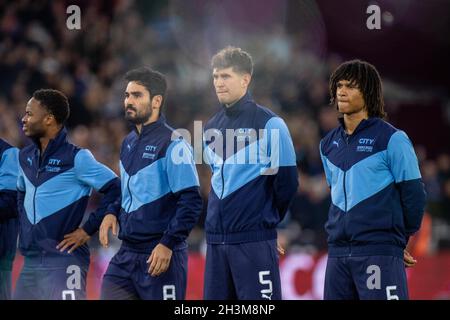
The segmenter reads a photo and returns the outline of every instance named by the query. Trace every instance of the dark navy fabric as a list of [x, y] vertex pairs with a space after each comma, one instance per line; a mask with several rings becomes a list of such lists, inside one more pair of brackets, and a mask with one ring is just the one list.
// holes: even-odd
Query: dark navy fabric
[[0, 269], [0, 300], [10, 300], [12, 297], [12, 270], [6, 270]]
[[408, 291], [406, 275], [404, 263], [402, 258], [394, 256], [381, 256], [371, 255], [373, 256], [341, 257], [328, 257], [325, 279], [324, 296], [324, 300], [404, 300], [408, 299]]
[[223, 243], [238, 243], [273, 239], [277, 238], [276, 227], [285, 215], [298, 186], [298, 177], [294, 147], [287, 127], [283, 120], [271, 111], [255, 103], [248, 93], [231, 107], [222, 106], [220, 110], [209, 120], [204, 129], [205, 159], [212, 169], [211, 189], [208, 200], [207, 215], [205, 225], [206, 237], [208, 244]]
[[368, 118], [359, 124], [352, 135], [346, 135], [342, 119], [340, 126], [329, 133], [320, 143], [320, 151], [327, 182], [331, 189], [331, 202], [328, 220], [325, 227], [328, 233], [329, 254], [332, 258], [338, 256], [391, 255], [402, 257], [409, 237], [419, 229], [424, 211], [426, 197], [418, 165], [418, 161], [411, 142], [405, 133], [379, 118]]
[[86, 244], [78, 248], [71, 254], [65, 252], [61, 253], [56, 247], [65, 235], [77, 229], [82, 221], [92, 189], [95, 189], [104, 195], [99, 206], [96, 211], [90, 214], [88, 220], [84, 223], [83, 228], [90, 236], [98, 230], [108, 206], [120, 197], [120, 180], [110, 169], [96, 161], [88, 150], [79, 148], [67, 141], [66, 130], [62, 129], [56, 137], [50, 141], [45, 151], [41, 157], [39, 148], [34, 142], [21, 150], [19, 156], [19, 174], [17, 184], [18, 193], [20, 228], [19, 247], [23, 256], [32, 256], [39, 253], [60, 257], [69, 257], [74, 256], [85, 262], [89, 261], [89, 250]]
[[50, 255], [41, 253], [25, 256], [24, 264], [17, 282], [13, 298], [16, 300], [86, 300], [86, 282], [89, 265], [89, 261], [81, 261], [76, 257], [71, 257]]
[[204, 299], [209, 300], [281, 300], [281, 284], [278, 264], [279, 259], [276, 247], [276, 240], [264, 240], [266, 241], [249, 242], [238, 244], [208, 244], [204, 279]]
[[[199, 182], [191, 146], [173, 129], [167, 125], [165, 117], [161, 116], [157, 121], [142, 127], [140, 134], [135, 129], [124, 139], [121, 150], [120, 167], [122, 186], [121, 202], [110, 210], [118, 216], [120, 226], [119, 237], [122, 241], [121, 248], [111, 261], [102, 282], [102, 299], [184, 299], [187, 279], [187, 246], [186, 239], [199, 218], [202, 208], [202, 201], [199, 191]], [[158, 277], [152, 277], [148, 272], [149, 264], [146, 262], [154, 248], [159, 243], [173, 250], [169, 269]]]
[[187, 248], [177, 249], [173, 251], [169, 267], [167, 271], [158, 276], [151, 276], [148, 272], [149, 265], [147, 261], [150, 255], [147, 253], [141, 253], [122, 246], [116, 255], [112, 259], [104, 276], [102, 281], [101, 296], [102, 300], [185, 300], [187, 281]]
[[11, 146], [0, 138], [0, 300], [7, 300], [11, 299], [12, 277], [12, 267], [17, 245], [18, 230], [17, 207], [17, 194], [16, 190], [18, 167], [18, 149]]
[[156, 242], [159, 242], [172, 249], [182, 247], [186, 245], [185, 241], [191, 230], [196, 224], [202, 209], [202, 201], [199, 191], [199, 181], [193, 157], [191, 146], [173, 129], [166, 124], [165, 116], [161, 116], [157, 121], [143, 127], [140, 135], [135, 129], [124, 139], [121, 150], [120, 163], [122, 190], [121, 202], [113, 210], [119, 218], [120, 227], [119, 238], [128, 246], [149, 255]]
[[17, 218], [16, 188], [18, 171], [18, 149], [13, 147], [0, 138], [0, 224], [11, 218]]
[[16, 252], [18, 232], [17, 205], [17, 194], [16, 189], [18, 170], [18, 149], [13, 147], [0, 138], [0, 272], [11, 270], [14, 257]]

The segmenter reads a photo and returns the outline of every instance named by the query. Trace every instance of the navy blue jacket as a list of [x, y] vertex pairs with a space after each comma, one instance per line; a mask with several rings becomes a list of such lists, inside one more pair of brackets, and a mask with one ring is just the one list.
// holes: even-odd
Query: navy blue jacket
[[149, 252], [156, 244], [161, 243], [171, 249], [186, 248], [186, 239], [199, 218], [202, 208], [202, 201], [199, 191], [199, 181], [190, 145], [183, 139], [170, 127], [166, 123], [165, 118], [162, 114], [157, 121], [142, 127], [140, 135], [135, 129], [123, 141], [120, 154], [120, 168], [122, 188], [121, 205], [115, 210], [119, 218], [120, 227], [119, 238], [123, 240], [122, 245], [138, 252]]
[[16, 251], [18, 230], [17, 209], [17, 194], [16, 190], [18, 166], [18, 149], [11, 146], [0, 138], [0, 269], [5, 269], [10, 270], [12, 266], [12, 262]]
[[210, 165], [212, 170], [211, 189], [209, 198], [205, 228], [207, 242], [212, 244], [223, 243], [237, 243], [275, 239], [277, 235], [276, 228], [285, 215], [298, 187], [298, 177], [294, 147], [287, 127], [283, 120], [271, 111], [255, 103], [248, 92], [231, 107], [222, 106], [220, 111], [209, 120], [204, 129], [205, 159]]
[[[56, 248], [57, 244], [62, 241], [65, 234], [72, 232], [80, 226], [93, 188], [104, 195], [99, 206], [95, 212], [91, 213], [82, 228], [91, 236], [98, 230], [108, 206], [120, 197], [120, 180], [112, 171], [101, 163], [97, 162], [89, 150], [80, 148], [68, 142], [64, 127], [55, 138], [51, 140], [41, 156], [39, 146], [34, 142], [21, 150], [19, 154], [19, 174], [17, 184], [19, 207], [20, 228], [19, 245], [22, 255], [32, 255], [38, 253], [44, 253], [60, 255], [69, 255], [65, 252], [61, 253]], [[83, 259], [89, 258], [89, 251], [86, 244], [75, 250], [72, 254]]]
[[320, 151], [327, 181], [331, 189], [331, 202], [326, 229], [328, 233], [329, 256], [368, 255], [392, 255], [402, 257], [409, 237], [419, 229], [424, 211], [426, 197], [415, 153], [411, 142], [405, 133], [379, 118], [370, 118], [362, 121], [350, 136], [345, 133], [344, 123], [341, 118], [341, 125], [326, 135], [320, 143]]

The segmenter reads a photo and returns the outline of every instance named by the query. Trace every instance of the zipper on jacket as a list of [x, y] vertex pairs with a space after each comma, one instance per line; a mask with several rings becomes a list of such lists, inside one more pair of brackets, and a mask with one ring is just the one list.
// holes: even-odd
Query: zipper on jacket
[[[224, 231], [222, 215], [223, 209], [223, 200], [222, 202], [224, 191], [224, 179], [223, 170], [225, 162], [225, 160], [222, 161], [221, 169], [221, 173], [222, 189], [219, 204], [219, 219], [220, 223], [221, 231], [222, 236], [224, 237]], [[221, 243], [224, 244], [225, 244], [224, 238], [223, 237]]]
[[127, 213], [129, 213], [132, 205], [132, 195], [129, 184], [130, 182], [131, 177], [129, 175], [127, 183], [127, 189], [129, 193], [130, 197], [130, 203], [127, 210]]
[[[142, 136], [142, 127], [141, 129], [141, 133], [138, 134], [138, 138], [137, 141], [132, 150], [130, 150], [130, 159], [131, 157], [130, 164], [130, 168], [132, 167], [134, 162], [136, 150], [137, 150], [140, 144]], [[127, 185], [127, 189], [129, 193], [130, 199], [130, 203], [127, 210], [127, 213], [129, 213], [132, 205], [133, 197], [131, 192], [130, 185], [131, 176], [128, 177]]]
[[[346, 232], [347, 226], [346, 228], [348, 218], [347, 215], [347, 203], [346, 184], [346, 174], [347, 170], [345, 170], [344, 173], [343, 183], [344, 199], [345, 203], [344, 208], [345, 209], [344, 214], [344, 221], [343, 232], [345, 237], [348, 238], [347, 231]], [[345, 135], [345, 149], [346, 147], [345, 154], [345, 167], [347, 164], [347, 157], [349, 142], [349, 136], [347, 135]]]
[[[41, 157], [41, 153], [39, 149], [38, 150], [38, 166], [36, 174], [36, 184], [38, 184], [39, 175], [41, 170], [41, 165], [43, 161], [45, 153], [45, 150], [44, 153], [42, 155], [42, 159]], [[37, 224], [36, 223], [36, 197], [37, 189], [38, 187], [36, 186], [34, 191], [33, 198], [33, 225]], [[47, 147], [48, 149], [48, 146]]]
[[[344, 171], [343, 186], [344, 193], [345, 207], [345, 213], [347, 213], [347, 202], [346, 185], [346, 174], [347, 170]], [[346, 155], [348, 151], [349, 140], [349, 136], [347, 135], [345, 139], [346, 143]]]
[[[33, 225], [37, 224], [36, 223], [36, 197], [37, 187], [35, 187], [33, 198]], [[37, 177], [38, 177], [39, 173], [38, 171]]]
[[347, 202], [346, 187], [345, 188], [346, 182], [346, 170], [344, 173], [343, 182], [344, 198], [345, 204], [344, 209], [345, 207], [345, 213], [347, 213]]

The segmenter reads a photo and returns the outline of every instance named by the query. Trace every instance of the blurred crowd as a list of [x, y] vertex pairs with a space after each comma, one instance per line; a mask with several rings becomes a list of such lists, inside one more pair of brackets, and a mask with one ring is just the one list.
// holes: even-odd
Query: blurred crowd
[[[179, 48], [170, 26], [168, 11], [163, 6], [147, 4], [147, 11], [143, 10], [143, 2], [125, 1], [80, 1], [83, 14], [82, 30], [69, 30], [66, 26], [66, 9], [69, 4], [64, 1], [0, 1], [0, 137], [21, 148], [29, 142], [22, 133], [20, 121], [27, 102], [34, 90], [41, 88], [57, 88], [68, 96], [71, 108], [71, 115], [67, 124], [71, 141], [77, 145], [90, 149], [98, 160], [118, 172], [119, 150], [123, 138], [131, 129], [123, 119], [124, 75], [129, 69], [142, 65], [147, 65], [166, 74], [169, 85], [168, 95], [164, 109], [169, 124], [175, 128], [193, 129], [193, 121], [206, 121], [218, 107], [212, 85], [212, 79], [208, 59], [201, 65], [193, 59]], [[282, 28], [264, 35], [264, 41], [249, 37], [245, 49], [257, 57], [250, 91], [257, 102], [270, 108], [281, 116], [287, 123], [294, 142], [300, 179], [300, 186], [287, 217], [280, 227], [284, 244], [292, 250], [326, 250], [326, 238], [324, 227], [330, 202], [330, 193], [324, 177], [318, 147], [320, 139], [331, 129], [338, 125], [337, 113], [329, 104], [328, 79], [331, 73], [343, 60], [339, 55], [330, 53], [321, 58], [304, 48], [301, 35], [287, 33]], [[427, 157], [426, 145], [416, 147], [428, 196], [427, 212], [439, 225], [450, 225], [450, 154], [442, 152], [431, 158]], [[205, 165], [198, 165], [202, 194], [206, 203], [210, 185], [209, 168]], [[202, 227], [205, 212], [190, 238], [192, 250], [200, 250], [203, 240]], [[386, 102], [388, 114], [395, 114], [394, 101], [398, 104], [398, 95], [386, 85]], [[94, 208], [98, 195], [94, 194], [89, 208]], [[443, 241], [437, 248], [446, 246]]]

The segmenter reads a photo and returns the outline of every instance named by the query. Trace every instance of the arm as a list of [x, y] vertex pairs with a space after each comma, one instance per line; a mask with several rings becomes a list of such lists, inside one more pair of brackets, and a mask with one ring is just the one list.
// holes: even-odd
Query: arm
[[101, 222], [107, 210], [115, 208], [115, 204], [118, 200], [120, 196], [120, 181], [114, 172], [96, 160], [90, 151], [83, 149], [77, 153], [75, 160], [75, 171], [78, 179], [104, 195], [97, 209], [89, 215], [88, 219], [82, 227], [87, 234], [92, 235], [99, 229]]
[[199, 181], [192, 153], [191, 147], [183, 140], [177, 140], [172, 142], [167, 151], [166, 158], [167, 177], [171, 191], [177, 198], [177, 206], [176, 213], [170, 222], [168, 228], [161, 239], [161, 243], [172, 249], [176, 244], [185, 240], [188, 236], [190, 232], [197, 222], [202, 210], [202, 199], [199, 192]]
[[22, 211], [24, 211], [25, 191], [26, 193], [25, 183], [23, 175], [23, 172], [21, 168], [19, 168], [18, 173], [16, 189], [17, 191], [17, 206], [18, 212], [19, 212], [26, 214]]
[[[90, 214], [88, 220], [84, 224], [82, 228], [90, 235], [94, 234], [99, 228], [105, 215], [110, 212], [114, 214], [117, 218], [120, 210], [120, 179], [116, 177], [106, 183], [103, 187], [97, 190], [99, 192], [103, 194], [101, 201], [98, 207], [95, 211]], [[119, 205], [117, 206], [118, 201]]]
[[319, 145], [319, 148], [321, 160], [322, 162], [325, 175], [327, 184], [331, 189], [331, 170], [328, 168], [327, 161], [322, 151], [322, 142], [324, 141], [321, 141]]
[[72, 246], [68, 252], [70, 253], [89, 240], [90, 236], [97, 232], [108, 208], [112, 208], [114, 204], [120, 196], [120, 181], [113, 171], [108, 168], [104, 165], [96, 161], [89, 150], [81, 149], [75, 157], [75, 172], [78, 179], [98, 191], [103, 194], [101, 202], [97, 209], [89, 215], [88, 220], [84, 223], [83, 227], [79, 228], [73, 232], [65, 235], [63, 241], [58, 244], [57, 248], [63, 251]]
[[199, 181], [192, 153], [191, 147], [183, 140], [174, 140], [168, 148], [166, 155], [166, 162], [167, 176], [171, 192], [177, 197], [177, 207], [176, 212], [159, 243], [152, 252], [147, 262], [149, 263], [149, 273], [153, 276], [157, 276], [166, 271], [170, 263], [173, 248], [176, 244], [185, 240], [197, 222], [202, 210], [202, 200], [199, 191]]
[[274, 200], [280, 216], [280, 221], [282, 221], [285, 216], [291, 202], [296, 194], [299, 184], [298, 173], [296, 165], [296, 156], [292, 140], [287, 127], [283, 120], [277, 116], [269, 120], [266, 125], [266, 139], [269, 139], [268, 147], [268, 156], [270, 160], [270, 169], [276, 173], [274, 180]]
[[120, 216], [121, 210], [121, 194], [113, 203], [109, 205], [107, 209], [104, 217], [101, 223], [99, 230], [99, 240], [103, 247], [107, 248], [109, 244], [108, 233], [111, 228], [114, 236], [118, 236], [118, 220]]
[[398, 131], [392, 135], [388, 144], [387, 153], [387, 161], [394, 178], [395, 182], [400, 194], [401, 203], [403, 210], [403, 215], [405, 226], [406, 235], [407, 239], [420, 228], [426, 202], [426, 194], [419, 170], [418, 161], [411, 142], [407, 136], [403, 131]]
[[17, 216], [17, 192], [8, 190], [3, 190], [1, 191], [0, 192], [0, 223], [2, 223], [9, 219], [16, 218]]
[[0, 161], [0, 223], [8, 219], [17, 217], [17, 192], [16, 192], [18, 172], [18, 150], [15, 148], [9, 148], [3, 152]]

